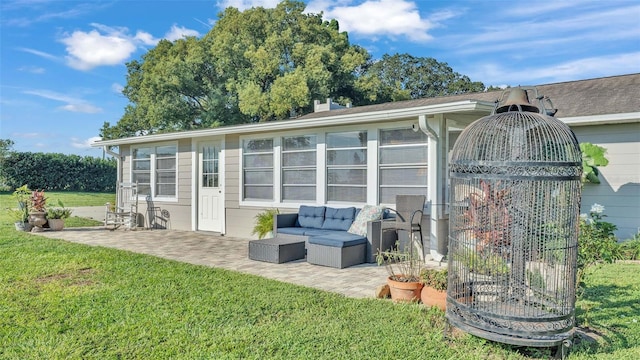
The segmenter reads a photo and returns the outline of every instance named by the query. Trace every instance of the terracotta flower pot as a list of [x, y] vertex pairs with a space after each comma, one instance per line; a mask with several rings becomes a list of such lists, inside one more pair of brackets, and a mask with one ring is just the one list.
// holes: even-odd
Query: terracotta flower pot
[[421, 291], [421, 300], [424, 305], [429, 306], [436, 306], [445, 312], [446, 309], [446, 298], [447, 294], [446, 290], [440, 291], [441, 290], [436, 290], [432, 287], [424, 286]]
[[388, 276], [387, 283], [388, 283], [392, 300], [398, 302], [407, 302], [418, 301], [420, 298], [420, 292], [423, 286], [422, 282], [407, 282], [397, 281], [392, 279]]

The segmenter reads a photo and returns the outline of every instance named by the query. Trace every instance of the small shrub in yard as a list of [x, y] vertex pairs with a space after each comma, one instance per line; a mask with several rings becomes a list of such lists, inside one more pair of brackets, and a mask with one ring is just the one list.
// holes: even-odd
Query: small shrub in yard
[[628, 260], [640, 260], [640, 232], [638, 232], [633, 238], [625, 241], [619, 244], [621, 259]]
[[611, 263], [620, 258], [620, 250], [614, 232], [617, 228], [614, 224], [604, 221], [605, 216], [603, 213], [605, 209], [602, 205], [594, 204], [591, 208], [589, 215], [581, 214], [579, 227], [580, 227], [578, 242], [577, 275], [577, 286], [582, 288], [583, 278], [587, 270], [601, 263]]

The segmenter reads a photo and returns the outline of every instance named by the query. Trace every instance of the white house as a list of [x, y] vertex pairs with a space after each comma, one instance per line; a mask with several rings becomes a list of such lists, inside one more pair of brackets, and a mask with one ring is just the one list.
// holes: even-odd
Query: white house
[[[267, 208], [277, 208], [283, 212], [296, 211], [301, 204], [328, 204], [335, 207], [374, 204], [394, 205], [395, 194], [427, 194], [426, 222], [432, 255], [446, 253], [448, 215], [447, 156], [462, 129], [477, 119], [490, 114], [501, 92], [486, 92], [404, 101], [357, 107], [333, 106], [330, 99], [324, 104], [316, 103], [316, 112], [295, 119], [99, 141], [93, 144], [117, 156], [119, 181], [138, 183], [142, 194], [149, 194], [155, 206], [170, 211], [172, 228], [215, 232], [240, 237], [251, 237], [255, 214]], [[619, 239], [627, 239], [634, 235], [640, 225], [640, 73], [602, 78], [538, 85], [538, 92], [550, 98], [557, 111], [555, 116], [571, 126], [580, 142], [589, 142], [606, 147], [609, 165], [600, 169], [601, 185], [586, 184], [583, 191], [582, 210], [587, 213], [594, 202], [605, 206], [607, 219], [617, 225]], [[145, 195], [140, 195], [141, 207], [144, 214]]]

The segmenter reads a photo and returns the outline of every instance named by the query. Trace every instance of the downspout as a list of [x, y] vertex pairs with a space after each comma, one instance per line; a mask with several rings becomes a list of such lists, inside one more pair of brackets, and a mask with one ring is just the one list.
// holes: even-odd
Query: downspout
[[117, 162], [117, 180], [116, 187], [117, 189], [117, 185], [121, 183], [122, 179], [122, 171], [121, 164], [122, 158], [120, 154], [115, 152], [111, 150], [111, 146], [106, 145], [102, 147], [106, 153], [116, 158]]
[[436, 121], [438, 132], [430, 125], [426, 115], [420, 115], [418, 118], [418, 129], [427, 135], [430, 141], [429, 150], [429, 168], [435, 169], [436, 175], [429, 175], [429, 186], [432, 190], [429, 197], [430, 201], [429, 252], [433, 260], [438, 261], [443, 261], [444, 255], [439, 252], [441, 239], [446, 239], [444, 223], [444, 194], [446, 181], [445, 176], [442, 172], [446, 164], [446, 144], [443, 144], [443, 134], [446, 134], [446, 129], [445, 120], [440, 114], [439, 118], [434, 118], [431, 120]]

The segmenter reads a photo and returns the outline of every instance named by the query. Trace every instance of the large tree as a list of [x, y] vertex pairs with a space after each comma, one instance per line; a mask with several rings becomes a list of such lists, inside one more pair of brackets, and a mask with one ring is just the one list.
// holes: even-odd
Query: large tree
[[127, 83], [122, 93], [130, 100], [121, 119], [114, 126], [107, 122], [103, 125], [100, 135], [105, 139], [173, 131], [214, 127], [241, 123], [277, 120], [300, 115], [313, 111], [313, 100], [331, 98], [342, 104], [362, 105], [484, 90], [483, 85], [455, 72], [446, 64], [431, 58], [418, 58], [407, 54], [384, 55], [380, 61], [372, 61], [369, 53], [360, 46], [350, 44], [347, 33], [339, 31], [337, 20], [324, 21], [321, 14], [306, 14], [304, 2], [285, 0], [272, 10], [258, 7], [243, 11], [230, 7], [219, 15], [219, 19], [209, 33], [200, 39], [192, 37], [171, 42], [164, 40], [137, 60], [127, 63]]
[[201, 39], [189, 38], [171, 42], [164, 40], [143, 56], [141, 60], [128, 63], [127, 84], [123, 92], [130, 101], [121, 120], [115, 126], [105, 122], [100, 135], [106, 139], [143, 134], [210, 127], [248, 122], [278, 120], [312, 111], [313, 100], [331, 97], [343, 103], [351, 102], [358, 90], [354, 87], [357, 71], [369, 62], [370, 56], [363, 48], [350, 44], [346, 32], [340, 32], [337, 21], [322, 21], [322, 14], [304, 14], [305, 3], [293, 1], [283, 1], [275, 9], [254, 8], [241, 12], [234, 8], [227, 8], [220, 16], [212, 30]]
[[[386, 54], [378, 61], [374, 62], [360, 79], [361, 86], [370, 89], [369, 97], [375, 103], [381, 102], [394, 101], [460, 94], [470, 92], [477, 92], [484, 91], [484, 84], [480, 82], [474, 82], [468, 77], [455, 72], [448, 64], [429, 57], [415, 57], [407, 53], [390, 55]], [[376, 95], [371, 95], [372, 91]]]

